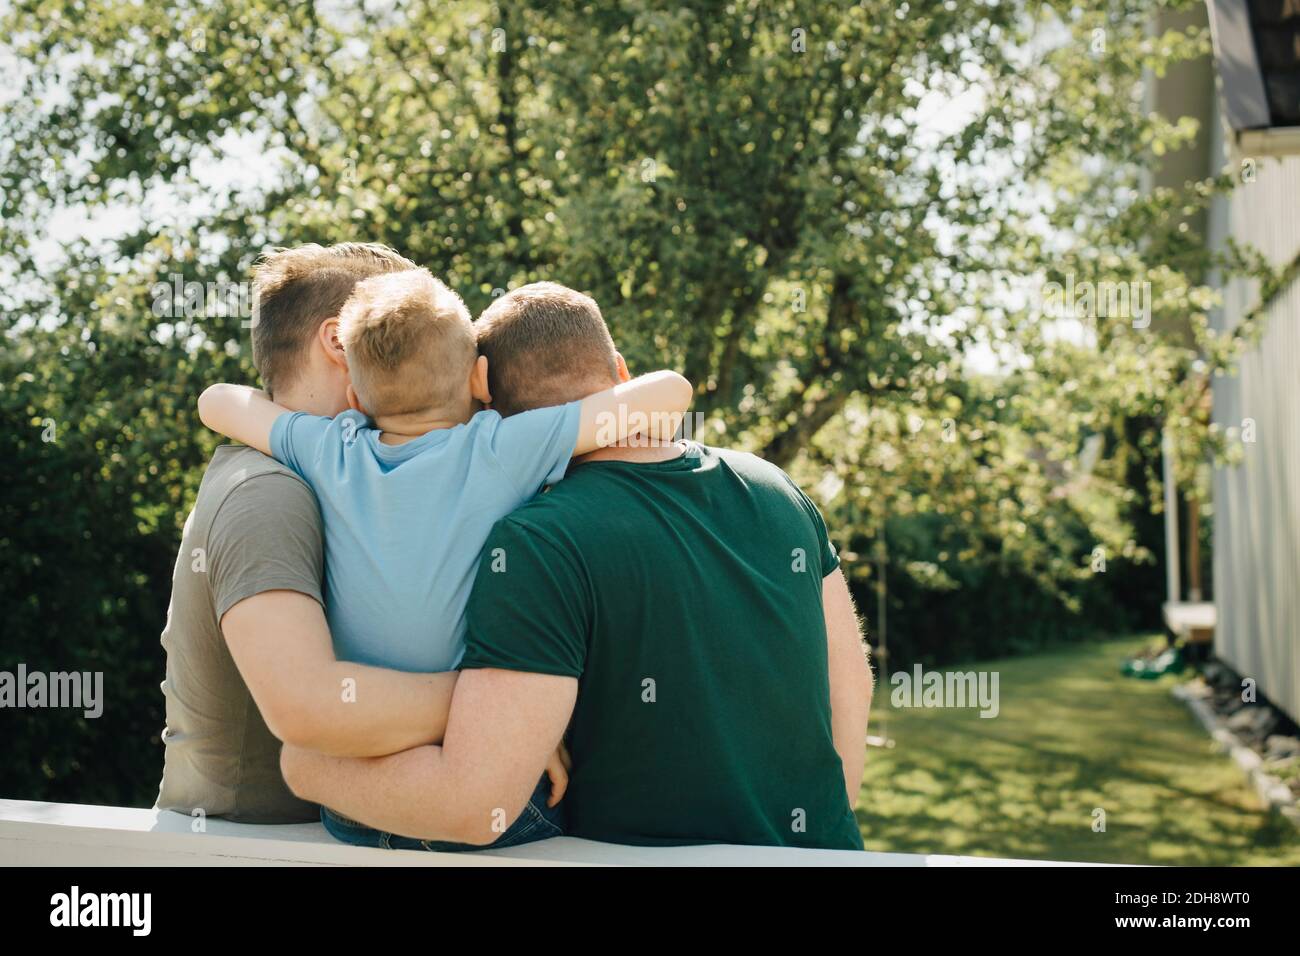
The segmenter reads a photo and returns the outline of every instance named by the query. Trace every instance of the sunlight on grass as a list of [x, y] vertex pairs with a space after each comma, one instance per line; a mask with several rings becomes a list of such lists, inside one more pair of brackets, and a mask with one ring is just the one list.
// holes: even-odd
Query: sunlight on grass
[[[889, 703], [891, 685], [882, 677], [877, 688], [872, 733], [886, 732], [898, 745], [892, 750], [870, 748], [858, 816], [868, 850], [1167, 865], [1300, 865], [1300, 830], [1265, 810], [1240, 771], [1225, 755], [1214, 753], [1208, 737], [1183, 705], [1171, 698], [1172, 677], [1149, 683], [1121, 677], [1118, 663], [1150, 639], [1129, 639], [1094, 643], [1028, 657], [953, 667], [960, 670], [998, 670], [1002, 706], [997, 718], [981, 719], [975, 709], [893, 709]], [[1092, 830], [1096, 808], [1106, 811], [1106, 833]]]

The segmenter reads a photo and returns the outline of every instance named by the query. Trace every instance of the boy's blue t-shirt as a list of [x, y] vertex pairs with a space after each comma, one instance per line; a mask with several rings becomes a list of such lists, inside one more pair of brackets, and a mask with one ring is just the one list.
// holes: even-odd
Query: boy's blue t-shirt
[[282, 414], [273, 424], [270, 440], [272, 455], [304, 478], [316, 493], [324, 520], [326, 613], [338, 659], [414, 672], [437, 672], [456, 668], [464, 651], [465, 610], [482, 548], [494, 523], [564, 476], [577, 439], [580, 402], [523, 412], [505, 419], [490, 409], [478, 413], [467, 423], [448, 429], [436, 429], [402, 445], [384, 445], [364, 415], [350, 410], [332, 419], [299, 412]]

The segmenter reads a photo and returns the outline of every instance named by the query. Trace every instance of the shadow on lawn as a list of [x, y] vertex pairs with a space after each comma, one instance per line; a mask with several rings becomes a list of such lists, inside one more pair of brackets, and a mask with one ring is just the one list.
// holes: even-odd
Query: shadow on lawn
[[[977, 709], [895, 709], [889, 705], [891, 685], [883, 674], [878, 680], [873, 721], [879, 734], [882, 712], [895, 750], [870, 749], [858, 816], [868, 849], [1097, 862], [1185, 865], [1300, 864], [1300, 833], [1289, 822], [1265, 811], [1238, 768], [1226, 756], [1214, 753], [1209, 739], [1184, 706], [1170, 697], [1171, 679], [1146, 683], [1119, 676], [1119, 662], [1144, 642], [1128, 639], [1093, 643], [1018, 659], [956, 666], [952, 670], [998, 670], [1001, 709], [994, 719], [979, 718]], [[1105, 832], [1094, 832], [1094, 810], [1105, 812]]]

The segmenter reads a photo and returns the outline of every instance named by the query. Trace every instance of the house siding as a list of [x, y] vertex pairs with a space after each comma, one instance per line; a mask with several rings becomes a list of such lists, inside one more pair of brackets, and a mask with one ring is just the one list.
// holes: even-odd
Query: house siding
[[[1300, 283], [1294, 283], [1268, 311], [1260, 345], [1244, 356], [1235, 375], [1220, 376], [1213, 383], [1213, 418], [1220, 427], [1240, 429], [1246, 419], [1254, 420], [1255, 442], [1244, 443], [1241, 463], [1214, 469], [1214, 585], [1218, 614], [1215, 644], [1217, 655], [1242, 675], [1255, 680], [1259, 692], [1300, 722]], [[1209, 242], [1220, 249], [1229, 236], [1260, 249], [1277, 268], [1290, 262], [1300, 250], [1300, 156], [1256, 159], [1255, 182], [1242, 183], [1210, 211]], [[1258, 283], [1235, 278], [1221, 287], [1223, 304], [1210, 318], [1219, 331], [1230, 331], [1259, 301]], [[1221, 127], [1216, 114], [1212, 154], [1228, 162]]]

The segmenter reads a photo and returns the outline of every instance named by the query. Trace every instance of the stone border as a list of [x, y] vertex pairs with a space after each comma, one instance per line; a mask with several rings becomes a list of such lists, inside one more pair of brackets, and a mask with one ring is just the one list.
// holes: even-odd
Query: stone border
[[1260, 754], [1246, 744], [1226, 726], [1226, 721], [1211, 708], [1203, 695], [1197, 693], [1192, 682], [1175, 685], [1172, 691], [1174, 697], [1184, 702], [1211, 737], [1219, 749], [1229, 754], [1233, 760], [1245, 773], [1259, 795], [1272, 811], [1279, 813], [1300, 829], [1300, 806], [1290, 787], [1279, 778], [1267, 772]]

